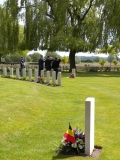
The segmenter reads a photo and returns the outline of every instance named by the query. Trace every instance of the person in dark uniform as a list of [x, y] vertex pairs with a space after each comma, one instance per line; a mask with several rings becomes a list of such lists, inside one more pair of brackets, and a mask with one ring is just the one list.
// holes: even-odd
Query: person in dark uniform
[[57, 79], [58, 72], [59, 68], [59, 65], [61, 61], [61, 60], [56, 57], [52, 64], [52, 67], [56, 73], [56, 81]]
[[24, 59], [25, 58], [21, 57], [20, 64], [20, 74], [22, 77], [22, 71], [25, 67]]
[[53, 58], [52, 60], [52, 57], [51, 59], [49, 55], [45, 61], [45, 65], [46, 71], [51, 71], [52, 65]]
[[38, 60], [39, 70], [38, 74], [41, 78], [41, 70], [43, 70], [44, 66], [44, 62], [46, 61], [43, 60], [43, 56], [41, 54], [39, 61]]

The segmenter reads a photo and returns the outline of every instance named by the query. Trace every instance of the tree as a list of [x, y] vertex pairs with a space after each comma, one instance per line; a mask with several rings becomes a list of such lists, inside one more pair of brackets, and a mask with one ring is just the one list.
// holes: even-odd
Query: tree
[[5, 2], [3, 6], [0, 6], [0, 14], [1, 18], [0, 19], [0, 56], [10, 53], [12, 53], [16, 51], [18, 42], [18, 31], [19, 27], [18, 23], [18, 19], [17, 15], [18, 11], [17, 9], [18, 9], [17, 5], [18, 5], [16, 0], [10, 1], [9, 0]]
[[106, 61], [104, 60], [106, 59], [101, 59], [99, 62], [99, 64], [103, 67]]
[[60, 59], [61, 59], [61, 56], [59, 55], [55, 52], [46, 51], [48, 52], [45, 54], [45, 58], [47, 58], [47, 56], [49, 56], [55, 59], [56, 57]]
[[118, 62], [115, 58], [112, 62], [113, 62], [114, 66], [116, 66]]
[[51, 51], [57, 51], [55, 50], [64, 51], [69, 51], [69, 55], [70, 69], [75, 68], [75, 54], [78, 52], [94, 51], [96, 48], [100, 48], [107, 47], [114, 44], [118, 47], [120, 46], [117, 45], [120, 39], [120, 24], [119, 20], [120, 12], [119, 14], [120, 4], [119, 6], [120, 0], [109, 1], [109, 0], [62, 0], [20, 0], [20, 6], [18, 6], [18, 1], [14, 0], [7, 0], [7, 6], [11, 16], [15, 21], [21, 8], [25, 8], [25, 24], [24, 28], [25, 42], [26, 49], [30, 50], [39, 48], [43, 50], [44, 49]]
[[100, 61], [100, 57], [96, 56], [95, 56], [93, 60], [95, 62], [99, 62]]
[[110, 45], [110, 46], [103, 47], [102, 49], [98, 50], [98, 53], [105, 53], [109, 54], [109, 55], [107, 59], [109, 63], [110, 61], [110, 67], [111, 69], [111, 64], [114, 58], [115, 57], [113, 56], [118, 54], [118, 48], [115, 46]]
[[34, 62], [38, 62], [38, 61], [40, 57], [40, 53], [34, 53], [29, 55], [31, 58], [33, 63]]
[[26, 8], [25, 17], [25, 35], [26, 45], [28, 49], [31, 49], [39, 47], [41, 49], [46, 49], [50, 51], [57, 51], [55, 50], [64, 51], [70, 51], [69, 55], [70, 69], [75, 68], [75, 55], [77, 52], [84, 51], [93, 51], [100, 43], [102, 39], [102, 31], [103, 27], [102, 14], [102, 9], [101, 4], [94, 0], [86, 1], [88, 0], [77, 1], [79, 0], [58, 0], [54, 1], [52, 0], [48, 0], [38, 1], [34, 0], [33, 3], [27, 0], [21, 0], [21, 8], [22, 6]]

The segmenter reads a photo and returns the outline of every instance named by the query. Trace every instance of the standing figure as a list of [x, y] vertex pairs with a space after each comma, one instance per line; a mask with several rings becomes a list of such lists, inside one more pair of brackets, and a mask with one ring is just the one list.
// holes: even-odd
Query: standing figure
[[53, 64], [51, 64], [53, 60], [53, 59], [49, 57], [51, 56], [47, 56], [47, 59], [45, 61], [45, 65], [46, 71], [51, 71], [52, 66], [51, 65]]
[[60, 59], [56, 58], [55, 59], [52, 64], [52, 67], [56, 73], [56, 81], [57, 79], [58, 72], [59, 68], [59, 65], [61, 61]]
[[21, 57], [20, 64], [20, 76], [22, 76], [22, 72], [24, 71], [22, 71], [25, 67], [24, 59], [25, 58]]
[[39, 69], [39, 73], [38, 74], [41, 78], [41, 70], [43, 70], [44, 66], [44, 62], [46, 61], [43, 60], [43, 56], [41, 55], [39, 61], [38, 60]]

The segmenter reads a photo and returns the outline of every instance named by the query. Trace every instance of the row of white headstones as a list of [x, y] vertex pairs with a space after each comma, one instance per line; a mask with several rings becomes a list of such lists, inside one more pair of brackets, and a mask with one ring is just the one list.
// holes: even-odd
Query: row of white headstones
[[[55, 85], [56, 83], [56, 72], [54, 71], [52, 71], [52, 84]], [[36, 67], [34, 70], [34, 81], [36, 82], [37, 81], [39, 76], [38, 75], [38, 70]], [[50, 71], [46, 71], [46, 83], [50, 83], [50, 76], [51, 72]], [[61, 72], [58, 72], [57, 82], [60, 87], [61, 85]], [[28, 71], [28, 79], [31, 80], [32, 78], [32, 69], [29, 68]], [[16, 68], [16, 79], [19, 79], [20, 77], [20, 69], [18, 68]], [[26, 68], [22, 69], [22, 77], [25, 78], [26, 78]], [[7, 68], [5, 67], [3, 67], [3, 76], [7, 76]], [[10, 75], [12, 78], [13, 74], [13, 68], [10, 68]], [[45, 77], [44, 74], [44, 70], [41, 71], [41, 76], [44, 77]], [[73, 67], [72, 72], [73, 73], [75, 74], [76, 77], [75, 70]]]
[[[95, 99], [92, 97], [88, 97], [85, 102], [85, 152], [87, 155], [91, 155], [94, 149], [94, 117], [95, 103]], [[56, 80], [56, 72], [54, 71], [52, 71], [52, 84], [55, 84]], [[46, 82], [49, 83], [50, 83], [50, 71], [47, 71], [46, 74]], [[58, 85], [62, 86], [61, 85], [61, 72], [58, 72]], [[20, 77], [20, 73], [19, 68], [16, 68], [16, 78], [19, 78]], [[32, 69], [29, 69], [28, 72], [28, 76], [30, 80], [32, 77]], [[35, 74], [34, 72], [35, 79], [38, 79], [38, 69], [35, 69]], [[3, 71], [3, 76], [7, 76], [7, 70], [4, 66]], [[26, 69], [24, 68], [22, 72], [23, 79], [25, 76], [26, 78]], [[13, 74], [13, 68], [10, 68], [10, 76], [14, 75]], [[44, 70], [41, 71], [41, 76], [45, 77], [44, 76]], [[75, 69], [73, 69], [72, 72], [73, 73], [75, 74]]]

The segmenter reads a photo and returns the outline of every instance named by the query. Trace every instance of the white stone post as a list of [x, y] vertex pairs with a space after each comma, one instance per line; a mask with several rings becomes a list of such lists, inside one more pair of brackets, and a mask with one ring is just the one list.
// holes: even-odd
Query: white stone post
[[52, 71], [52, 84], [55, 85], [56, 77], [56, 72], [54, 71]]
[[58, 72], [58, 85], [61, 86], [61, 72]]
[[85, 152], [87, 155], [91, 155], [94, 149], [94, 120], [95, 118], [94, 119], [95, 114], [94, 116], [95, 108], [95, 98], [91, 97], [88, 97], [85, 102]]
[[26, 68], [23, 68], [22, 70], [23, 74], [22, 72], [23, 78], [26, 78]]
[[5, 66], [3, 69], [3, 76], [7, 76], [7, 70]]
[[49, 83], [50, 83], [50, 71], [47, 71], [46, 74], [47, 74], [46, 77], [47, 77], [46, 82]]
[[19, 74], [19, 68], [16, 68], [16, 78], [18, 79], [20, 75]]
[[10, 68], [10, 76], [13, 76], [13, 68]]
[[32, 76], [32, 69], [30, 69], [29, 68], [28, 73], [29, 80], [31, 80]]
[[44, 70], [41, 70], [41, 77], [44, 77]]
[[35, 68], [35, 75], [34, 73], [35, 81], [39, 80], [38, 79], [38, 69]]
[[76, 78], [76, 71], [74, 67], [72, 70], [72, 74], [73, 72]]

